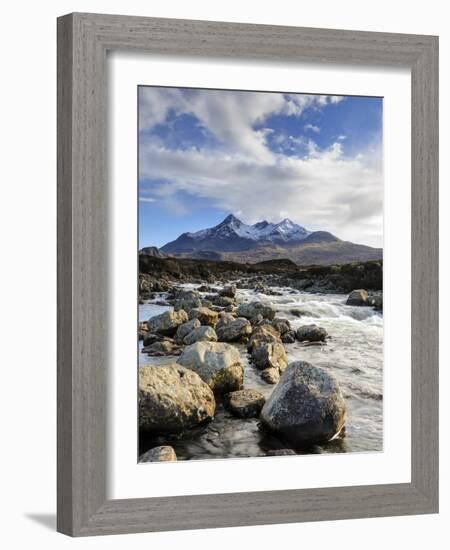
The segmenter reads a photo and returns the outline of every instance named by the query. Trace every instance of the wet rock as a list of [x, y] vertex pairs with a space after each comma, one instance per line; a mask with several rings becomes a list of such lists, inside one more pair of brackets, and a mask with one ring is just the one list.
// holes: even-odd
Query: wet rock
[[234, 319], [234, 316], [232, 321], [223, 323], [222, 324], [218, 323], [217, 328], [217, 337], [219, 341], [226, 342], [230, 342], [241, 341], [249, 336], [252, 332], [252, 327], [250, 323], [247, 319], [243, 318], [238, 318]]
[[148, 320], [147, 324], [149, 332], [158, 334], [171, 336], [174, 335], [178, 327], [182, 324], [188, 321], [188, 315], [183, 309], [178, 311], [167, 311]]
[[189, 311], [189, 319], [198, 319], [202, 325], [208, 325], [214, 327], [217, 323], [218, 317], [218, 313], [208, 308], [202, 307], [199, 308], [195, 308]]
[[353, 290], [349, 295], [346, 302], [346, 305], [355, 306], [364, 306], [368, 305], [367, 300], [368, 302], [368, 294], [366, 290], [360, 289], [358, 290]]
[[244, 369], [240, 361], [240, 355], [238, 349], [229, 344], [212, 342], [198, 342], [185, 348], [178, 360], [178, 363], [185, 367], [194, 371], [206, 382], [215, 393], [222, 394], [241, 389], [243, 385]]
[[346, 405], [336, 378], [326, 370], [314, 366], [306, 362], [298, 361], [290, 364], [282, 376], [262, 410], [260, 419], [263, 427], [294, 447], [299, 448], [304, 445], [328, 441], [338, 434], [344, 426], [346, 415]]
[[324, 342], [327, 336], [327, 332], [325, 329], [314, 324], [309, 325], [304, 325], [300, 327], [296, 330], [296, 336], [297, 340], [301, 342], [305, 341], [312, 342]]
[[147, 346], [142, 349], [143, 352], [151, 356], [158, 356], [175, 355], [178, 350], [178, 347], [174, 345], [172, 341], [168, 340], [163, 340], [161, 341], [157, 341]]
[[280, 378], [280, 374], [278, 369], [273, 367], [271, 368], [267, 368], [263, 370], [262, 369], [261, 376], [262, 378], [266, 383], [271, 384], [277, 384]]
[[138, 326], [138, 339], [140, 340], [144, 340], [148, 333], [148, 329], [147, 324], [146, 322], [140, 322]]
[[259, 369], [275, 368], [282, 372], [286, 369], [288, 363], [288, 359], [282, 343], [280, 341], [275, 343], [263, 343], [257, 346], [254, 346], [251, 355], [251, 362]]
[[271, 324], [280, 334], [281, 336], [287, 332], [291, 329], [291, 326], [289, 320], [283, 318], [279, 318], [275, 317], [272, 321]]
[[139, 463], [154, 462], [177, 461], [177, 457], [174, 449], [170, 446], [158, 446], [146, 452], [139, 457]]
[[157, 335], [153, 333], [149, 333], [147, 332], [143, 340], [143, 346], [146, 347], [154, 343], [155, 342], [160, 341], [161, 337], [160, 335]]
[[275, 316], [275, 309], [269, 304], [261, 302], [253, 302], [249, 303], [243, 303], [238, 306], [237, 313], [238, 317], [244, 317], [248, 319], [254, 318], [258, 315], [260, 315], [265, 319], [272, 320]]
[[195, 329], [200, 328], [201, 324], [199, 320], [195, 318], [191, 320], [184, 323], [178, 327], [175, 336], [175, 341], [178, 343], [183, 343], [184, 338], [191, 332]]
[[184, 344], [189, 345], [202, 341], [217, 342], [217, 335], [214, 329], [210, 326], [200, 326], [189, 333], [183, 340]]
[[252, 418], [259, 417], [259, 415], [265, 402], [265, 396], [260, 392], [253, 389], [245, 389], [229, 393], [225, 396], [224, 403], [227, 409], [235, 416], [239, 418]]
[[231, 305], [232, 307], [235, 303], [233, 298], [228, 297], [220, 295], [215, 298], [214, 299], [214, 304], [221, 307], [227, 307]]
[[369, 296], [368, 301], [368, 305], [372, 306], [375, 310], [379, 311], [383, 311], [383, 299], [382, 295], [377, 295], [373, 296]]
[[208, 385], [193, 371], [185, 368], [178, 364], [173, 364], [162, 367], [146, 366], [139, 368], [139, 428], [144, 431], [158, 433], [177, 433], [193, 427], [212, 418], [214, 414], [216, 405], [213, 393]]
[[257, 314], [257, 315], [251, 318], [250, 321], [251, 325], [254, 326], [258, 326], [267, 322], [261, 314]]
[[286, 344], [290, 344], [294, 343], [296, 339], [296, 335], [295, 331], [291, 330], [290, 330], [286, 332], [281, 336], [281, 341]]
[[281, 341], [280, 336], [277, 330], [271, 325], [267, 324], [263, 324], [255, 328], [253, 331], [247, 347], [248, 351], [251, 352], [253, 348], [260, 345], [264, 343], [280, 343]]
[[220, 295], [221, 296], [229, 298], [234, 298], [236, 294], [236, 286], [232, 285], [224, 287], [219, 293]]

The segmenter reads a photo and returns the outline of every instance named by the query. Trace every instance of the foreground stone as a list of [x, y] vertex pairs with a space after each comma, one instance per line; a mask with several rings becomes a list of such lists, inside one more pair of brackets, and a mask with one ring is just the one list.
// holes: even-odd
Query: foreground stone
[[265, 343], [280, 343], [281, 341], [280, 336], [277, 330], [273, 326], [266, 324], [255, 327], [253, 331], [247, 347], [248, 351], [252, 352], [254, 348], [259, 346]]
[[251, 359], [257, 368], [263, 370], [269, 368], [274, 368], [278, 369], [280, 373], [284, 371], [288, 364], [288, 359], [283, 344], [279, 341], [274, 343], [263, 343], [253, 348], [251, 356]]
[[280, 379], [280, 374], [278, 369], [276, 368], [269, 368], [262, 370], [261, 375], [262, 379], [269, 384], [277, 384]]
[[183, 343], [184, 338], [191, 332], [195, 329], [200, 328], [201, 324], [199, 320], [195, 318], [183, 324], [178, 327], [175, 336], [175, 341], [178, 343]]
[[196, 343], [194, 342], [204, 341], [217, 342], [217, 335], [214, 329], [210, 326], [200, 326], [189, 333], [184, 339], [184, 344], [189, 345]]
[[237, 317], [244, 317], [248, 319], [252, 319], [260, 315], [265, 319], [272, 320], [275, 316], [275, 310], [270, 304], [266, 304], [262, 302], [253, 302], [249, 303], [244, 303], [239, 305], [237, 311]]
[[157, 316], [153, 317], [147, 321], [148, 330], [151, 333], [170, 336], [174, 335], [179, 326], [188, 321], [188, 315], [183, 309], [178, 311], [167, 311]]
[[154, 433], [177, 433], [193, 427], [212, 418], [214, 414], [216, 405], [214, 395], [210, 388], [196, 373], [177, 364], [173, 364], [162, 367], [146, 366], [139, 368], [139, 429]]
[[196, 372], [209, 386], [216, 394], [221, 394], [230, 392], [241, 389], [243, 385], [244, 369], [240, 361], [240, 355], [238, 349], [231, 345], [225, 343], [207, 342], [198, 342], [187, 347], [178, 359], [178, 363], [187, 368]]
[[151, 449], [139, 457], [139, 462], [143, 463], [150, 462], [158, 462], [173, 461], [177, 461], [177, 457], [174, 449], [170, 446], [161, 446]]
[[280, 334], [282, 336], [286, 333], [291, 330], [291, 326], [289, 321], [288, 319], [280, 318], [274, 318], [271, 323], [272, 325]]
[[249, 321], [245, 318], [233, 318], [227, 322], [218, 323], [217, 328], [217, 336], [219, 341], [228, 342], [240, 341], [249, 336], [252, 332], [252, 327]]
[[297, 340], [301, 342], [305, 341], [312, 342], [324, 342], [327, 336], [327, 332], [325, 329], [314, 324], [309, 325], [304, 325], [298, 328], [296, 332], [296, 336]]
[[201, 325], [208, 325], [213, 327], [217, 324], [218, 318], [218, 313], [208, 308], [204, 307], [194, 308], [190, 310], [189, 317], [191, 319], [198, 319]]
[[259, 417], [262, 408], [265, 402], [265, 396], [260, 392], [253, 389], [244, 389], [226, 394], [224, 402], [227, 409], [235, 416], [239, 418], [250, 418]]
[[260, 419], [262, 426], [293, 447], [297, 448], [310, 444], [328, 441], [338, 434], [345, 424], [346, 414], [346, 405], [336, 378], [325, 370], [314, 366], [306, 362], [299, 361], [290, 363], [262, 410]]
[[368, 295], [367, 291], [363, 289], [358, 289], [360, 290], [353, 290], [348, 297], [346, 303], [346, 305], [355, 306], [364, 306], [368, 305]]

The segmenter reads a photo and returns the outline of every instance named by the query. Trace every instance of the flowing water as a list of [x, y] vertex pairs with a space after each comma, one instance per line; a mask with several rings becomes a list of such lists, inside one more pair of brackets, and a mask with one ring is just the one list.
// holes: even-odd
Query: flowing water
[[[274, 288], [282, 296], [269, 296], [250, 290], [239, 289], [237, 295], [238, 301], [260, 301], [270, 303], [277, 309], [277, 317], [288, 318], [294, 330], [301, 325], [315, 323], [325, 328], [330, 336], [325, 345], [313, 345], [301, 343], [284, 344], [290, 362], [303, 360], [331, 371], [338, 379], [347, 402], [347, 419], [345, 431], [331, 442], [305, 450], [306, 453], [381, 452], [383, 444], [383, 316], [369, 307], [354, 307], [345, 305], [346, 295], [329, 295], [302, 293], [284, 288]], [[140, 438], [140, 453], [156, 445], [168, 444], [173, 446], [179, 459], [199, 459], [260, 456], [266, 455], [268, 450], [286, 448], [283, 444], [275, 438], [266, 434], [258, 428], [258, 419], [238, 419], [231, 416], [219, 402], [214, 419], [208, 424], [190, 432], [188, 437], [160, 437], [156, 439]], [[261, 379], [259, 370], [249, 364], [245, 346], [239, 346], [245, 368], [244, 388], [258, 388], [267, 398], [275, 387], [267, 384]], [[139, 317], [143, 322], [171, 307], [147, 303], [139, 307]], [[162, 365], [176, 361], [174, 357], [150, 357], [140, 352], [139, 365]], [[184, 286], [195, 288], [193, 284]]]

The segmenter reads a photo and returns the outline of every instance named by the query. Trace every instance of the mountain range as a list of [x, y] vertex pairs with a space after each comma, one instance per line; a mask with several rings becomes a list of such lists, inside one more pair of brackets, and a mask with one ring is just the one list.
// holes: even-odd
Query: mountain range
[[253, 263], [276, 259], [289, 259], [300, 265], [325, 264], [340, 264], [355, 261], [364, 261], [382, 258], [382, 249], [344, 241], [325, 231], [310, 231], [287, 218], [277, 223], [270, 223], [265, 220], [251, 225], [245, 224], [231, 213], [216, 226], [191, 233], [183, 233], [176, 239], [166, 244], [158, 250], [155, 246], [140, 250], [142, 254], [146, 254], [146, 250], [152, 255], [198, 258], [218, 261], [226, 260], [244, 263]]

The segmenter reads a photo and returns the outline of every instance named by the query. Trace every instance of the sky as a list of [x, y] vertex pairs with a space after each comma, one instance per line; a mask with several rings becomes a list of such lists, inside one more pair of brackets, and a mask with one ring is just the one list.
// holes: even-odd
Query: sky
[[139, 148], [139, 246], [161, 246], [175, 239], [183, 232], [192, 232], [216, 225], [231, 213], [249, 225], [264, 220], [277, 223], [286, 217], [312, 231], [329, 231], [341, 239], [373, 246], [382, 246], [383, 200], [382, 133], [382, 98], [177, 88], [142, 86], [138, 88]]

